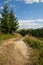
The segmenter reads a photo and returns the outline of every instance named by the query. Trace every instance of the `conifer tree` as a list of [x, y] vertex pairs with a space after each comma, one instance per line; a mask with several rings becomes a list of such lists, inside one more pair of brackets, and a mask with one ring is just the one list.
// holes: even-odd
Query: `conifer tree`
[[9, 24], [9, 32], [11, 33], [17, 30], [19, 26], [18, 20], [17, 19], [14, 14], [12, 10], [11, 9], [9, 16], [10, 14], [9, 21], [10, 21]]
[[12, 10], [10, 11], [8, 10], [8, 6], [6, 5], [4, 5], [3, 10], [4, 11], [0, 14], [2, 14], [1, 23], [1, 31], [5, 33], [10, 33], [14, 32], [18, 29], [19, 25], [18, 27], [18, 21], [14, 14]]
[[4, 5], [3, 10], [4, 11], [0, 14], [2, 14], [1, 25], [1, 31], [5, 33], [8, 33], [8, 28], [9, 30], [8, 26], [9, 18], [9, 14], [7, 5]]

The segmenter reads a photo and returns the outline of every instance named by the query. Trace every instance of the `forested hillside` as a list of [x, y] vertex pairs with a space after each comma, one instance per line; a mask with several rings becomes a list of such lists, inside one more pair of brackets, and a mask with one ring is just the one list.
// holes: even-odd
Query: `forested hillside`
[[21, 29], [17, 32], [24, 36], [27, 34], [32, 35], [30, 36], [35, 36], [41, 38], [43, 38], [43, 28], [38, 28], [40, 29]]

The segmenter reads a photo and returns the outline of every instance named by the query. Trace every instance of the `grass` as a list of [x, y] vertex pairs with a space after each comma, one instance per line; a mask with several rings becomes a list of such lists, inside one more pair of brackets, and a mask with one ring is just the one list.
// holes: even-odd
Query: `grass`
[[14, 36], [10, 34], [4, 34], [0, 33], [0, 41], [7, 39], [8, 39], [15, 36], [14, 34]]
[[24, 41], [28, 43], [33, 50], [32, 54], [31, 55], [32, 65], [43, 65], [43, 41], [31, 36], [27, 35], [27, 37], [26, 35]]
[[1, 42], [7, 39], [18, 37], [20, 37], [22, 36], [16, 33], [12, 34], [4, 34], [0, 33], [0, 45], [1, 43]]

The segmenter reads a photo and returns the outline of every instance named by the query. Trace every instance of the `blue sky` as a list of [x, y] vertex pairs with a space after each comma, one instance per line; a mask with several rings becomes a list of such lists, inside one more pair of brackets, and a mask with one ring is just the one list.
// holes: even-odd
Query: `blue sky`
[[[38, 28], [43, 27], [43, 0], [0, 0], [0, 13], [2, 11], [4, 3], [7, 3], [9, 8], [9, 9], [13, 9], [14, 11], [14, 13], [18, 19], [18, 21], [21, 29], [22, 28]], [[1, 18], [1, 14], [0, 16]]]

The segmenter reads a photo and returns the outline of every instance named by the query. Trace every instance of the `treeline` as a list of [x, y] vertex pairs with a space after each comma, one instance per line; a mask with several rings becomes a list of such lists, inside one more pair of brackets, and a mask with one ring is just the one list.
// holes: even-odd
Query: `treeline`
[[43, 38], [43, 28], [38, 28], [40, 29], [21, 29], [17, 32], [24, 36], [28, 34], [32, 36], [37, 36], [35, 37]]
[[8, 5], [6, 4], [4, 4], [3, 9], [0, 14], [1, 14], [2, 17], [0, 19], [0, 32], [5, 33], [12, 33], [16, 31], [18, 29], [19, 25], [18, 21], [14, 14], [13, 10], [9, 10]]

